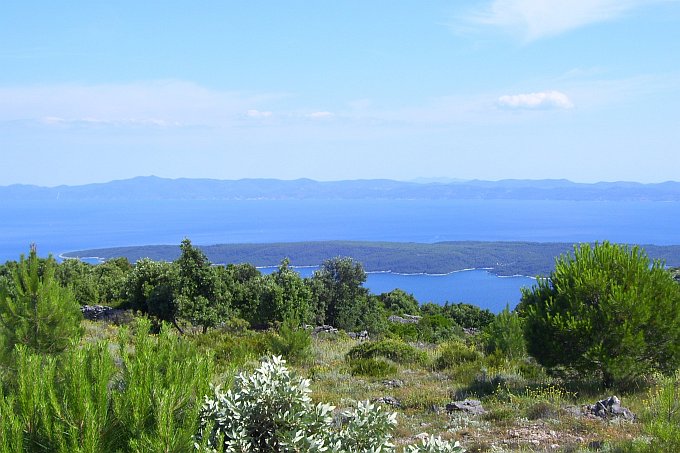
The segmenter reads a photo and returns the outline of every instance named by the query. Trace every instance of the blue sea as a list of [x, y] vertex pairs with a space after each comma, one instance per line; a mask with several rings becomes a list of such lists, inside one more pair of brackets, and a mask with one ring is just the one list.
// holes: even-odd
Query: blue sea
[[[132, 245], [177, 244], [186, 236], [196, 245], [223, 243], [258, 243], [321, 240], [358, 240], [432, 243], [442, 241], [474, 240], [493, 241], [581, 242], [609, 240], [613, 242], [666, 245], [680, 243], [680, 202], [595, 202], [492, 200], [275, 200], [135, 201], [76, 202], [72, 201], [22, 202], [0, 200], [0, 263], [28, 252], [29, 244], [36, 242], [40, 256], [82, 249]], [[367, 286], [377, 293], [397, 287], [413, 293], [422, 302], [468, 302], [498, 310], [507, 304], [514, 305], [520, 299], [519, 287], [533, 284], [529, 278], [497, 278], [483, 270], [439, 276], [407, 276], [391, 274], [370, 274]]]

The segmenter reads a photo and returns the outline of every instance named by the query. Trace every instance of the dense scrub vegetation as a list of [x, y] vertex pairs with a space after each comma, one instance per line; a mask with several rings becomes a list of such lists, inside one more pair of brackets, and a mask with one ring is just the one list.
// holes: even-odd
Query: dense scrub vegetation
[[[185, 239], [180, 257], [173, 262], [139, 261], [132, 265], [122, 258], [94, 266], [71, 260], [61, 263], [39, 258], [34, 248], [27, 257], [0, 267], [0, 451], [120, 452], [249, 451], [431, 451], [496, 451], [676, 451], [680, 445], [680, 379], [677, 351], [680, 328], [680, 285], [659, 262], [650, 262], [642, 250], [609, 244], [575, 247], [573, 254], [558, 257], [552, 277], [525, 292], [518, 311], [505, 310], [497, 316], [468, 304], [422, 305], [401, 290], [374, 296], [365, 289], [363, 266], [351, 258], [328, 259], [310, 279], [303, 279], [284, 261], [275, 273], [264, 275], [250, 264], [212, 266], [204, 254]], [[602, 419], [584, 414], [583, 406], [617, 393], [637, 415], [636, 420]], [[82, 320], [77, 305], [103, 303], [136, 313], [115, 323]], [[477, 415], [443, 411], [449, 402], [467, 398], [479, 398], [486, 411]], [[328, 323], [343, 330], [313, 335], [302, 325]], [[408, 324], [387, 321], [391, 315], [420, 315]], [[343, 331], [370, 331], [371, 341], [352, 338]]]
[[[362, 264], [352, 258], [338, 257], [326, 260], [311, 278], [303, 278], [291, 268], [289, 259], [283, 259], [275, 272], [265, 275], [249, 263], [214, 266], [202, 251], [185, 238], [180, 246], [181, 254], [174, 262], [156, 261], [144, 258], [131, 265], [125, 258], [117, 258], [95, 266], [71, 258], [59, 264], [52, 259], [36, 259], [36, 264], [52, 270], [59, 287], [67, 287], [79, 305], [106, 305], [140, 312], [159, 322], [164, 321], [172, 324], [182, 333], [186, 326], [198, 327], [204, 332], [238, 318], [253, 328], [264, 329], [289, 321], [298, 326], [305, 324], [329, 324], [347, 331], [367, 330], [370, 334], [380, 334], [391, 328], [385, 319], [392, 314], [424, 315], [420, 323], [402, 329], [393, 326], [393, 334], [410, 340], [437, 341], [454, 335], [461, 327], [481, 328], [493, 319], [493, 313], [468, 304], [425, 305], [421, 308], [413, 296], [397, 289], [381, 295], [372, 295], [364, 286], [366, 275]], [[16, 263], [10, 262], [0, 268], [0, 279], [11, 279]]]

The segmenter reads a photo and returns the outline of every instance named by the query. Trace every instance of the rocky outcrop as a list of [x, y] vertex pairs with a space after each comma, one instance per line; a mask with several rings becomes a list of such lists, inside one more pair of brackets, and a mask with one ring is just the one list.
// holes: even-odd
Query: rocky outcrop
[[482, 415], [486, 413], [486, 410], [482, 407], [481, 401], [472, 399], [466, 399], [463, 401], [455, 401], [447, 404], [446, 409], [447, 413], [460, 412], [466, 413], [474, 415]]
[[390, 380], [384, 380], [383, 379], [382, 384], [388, 387], [395, 388], [400, 388], [404, 386], [404, 382], [402, 380], [398, 379], [392, 379]]
[[411, 315], [406, 314], [402, 316], [392, 315], [388, 317], [388, 321], [393, 322], [391, 323], [411, 324], [415, 324], [419, 322], [422, 317], [421, 316]]
[[96, 321], [105, 321], [119, 324], [126, 323], [131, 317], [131, 313], [128, 311], [100, 305], [85, 305], [80, 307], [84, 319]]
[[334, 326], [326, 325], [322, 325], [320, 326], [316, 326], [314, 327], [310, 326], [306, 326], [304, 327], [311, 328], [311, 335], [314, 336], [322, 335], [327, 334], [336, 334], [338, 333], [338, 329], [333, 327]]
[[587, 413], [604, 419], [621, 418], [628, 420], [633, 420], [637, 417], [628, 408], [622, 407], [619, 399], [616, 395], [611, 397], [601, 400], [592, 405], [585, 406]]
[[368, 332], [364, 330], [360, 332], [347, 332], [347, 334], [350, 338], [355, 339], [361, 341], [368, 341], [370, 338]]
[[[311, 335], [315, 337], [319, 336], [330, 335], [336, 335], [340, 332], [338, 329], [330, 325], [325, 325], [315, 326], [305, 325], [304, 328], [311, 331]], [[359, 332], [347, 332], [347, 334], [350, 338], [362, 341], [366, 341], [370, 339], [368, 332], [366, 330]]]
[[401, 407], [401, 403], [395, 398], [391, 396], [385, 396], [373, 400], [377, 403], [385, 404], [392, 407], [396, 408], [400, 408]]

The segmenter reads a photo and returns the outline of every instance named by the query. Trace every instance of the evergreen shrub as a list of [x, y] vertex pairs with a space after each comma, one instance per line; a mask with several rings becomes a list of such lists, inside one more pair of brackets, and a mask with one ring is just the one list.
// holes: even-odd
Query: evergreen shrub
[[523, 322], [516, 312], [510, 311], [508, 306], [495, 317], [493, 321], [484, 328], [482, 334], [482, 341], [487, 354], [495, 354], [510, 360], [523, 358], [526, 354], [526, 346], [524, 337]]
[[42, 260], [38, 258], [35, 246], [32, 246], [27, 260], [22, 254], [19, 263], [12, 267], [11, 278], [5, 278], [0, 283], [0, 355], [10, 356], [16, 345], [23, 345], [33, 352], [54, 354], [63, 351], [72, 343], [78, 340], [82, 332], [80, 324], [82, 317], [79, 305], [70, 289], [60, 285], [55, 275], [57, 264], [52, 257]]
[[434, 368], [437, 370], [451, 369], [466, 363], [479, 361], [483, 358], [483, 354], [477, 350], [473, 346], [469, 346], [460, 341], [454, 340], [455, 341], [450, 341], [440, 346], [437, 351], [437, 357], [434, 363]]
[[536, 287], [524, 291], [518, 311], [525, 319], [525, 334], [529, 353], [546, 367], [564, 366], [579, 372], [582, 376], [599, 378], [605, 386], [630, 383], [656, 369], [668, 374], [680, 367], [680, 287], [660, 261], [652, 262], [640, 248], [603, 242], [592, 247], [588, 244], [574, 247], [573, 255], [564, 255], [558, 258], [549, 279], [539, 279]]
[[375, 358], [360, 358], [358, 359], [354, 359], [350, 361], [351, 374], [355, 376], [363, 376], [379, 378], [393, 375], [397, 372], [397, 368], [395, 364], [383, 359]]
[[301, 363], [309, 359], [311, 356], [312, 339], [309, 331], [298, 326], [295, 320], [288, 318], [280, 326], [277, 334], [270, 335], [269, 338], [271, 352], [275, 355], [279, 355], [283, 357], [288, 361], [292, 363]]
[[424, 364], [427, 359], [427, 354], [423, 351], [402, 341], [389, 338], [377, 341], [364, 342], [352, 348], [347, 354], [347, 359], [370, 358], [382, 357], [400, 364]]

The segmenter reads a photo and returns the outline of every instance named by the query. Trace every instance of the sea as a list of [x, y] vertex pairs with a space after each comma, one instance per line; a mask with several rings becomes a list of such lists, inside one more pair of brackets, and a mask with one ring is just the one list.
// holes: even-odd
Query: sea
[[[680, 202], [511, 200], [212, 200], [152, 201], [80, 201], [58, 200], [34, 202], [0, 200], [0, 262], [15, 260], [35, 242], [40, 256], [85, 249], [136, 245], [178, 244], [187, 236], [196, 245], [334, 240], [353, 240], [433, 243], [443, 241], [477, 240], [484, 241], [591, 242], [607, 240], [619, 243], [669, 245], [680, 244]], [[535, 285], [532, 276], [497, 277], [485, 270], [470, 270], [446, 275], [402, 275], [386, 272], [369, 274], [366, 286], [376, 294], [398, 288], [414, 294], [419, 301], [441, 303], [472, 303], [497, 312], [507, 305], [512, 308], [521, 298], [520, 288]]]

